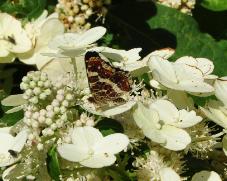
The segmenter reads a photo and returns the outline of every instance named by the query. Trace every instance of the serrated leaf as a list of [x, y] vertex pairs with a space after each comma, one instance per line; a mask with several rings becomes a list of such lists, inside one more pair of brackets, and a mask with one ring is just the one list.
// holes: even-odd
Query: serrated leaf
[[225, 0], [203, 0], [201, 3], [201, 4], [203, 7], [213, 11], [222, 11], [227, 10], [227, 1]]
[[226, 61], [227, 57], [225, 53], [224, 47], [219, 45], [219, 43], [213, 39], [210, 35], [200, 32], [197, 22], [190, 16], [184, 14], [174, 9], [170, 8], [161, 5], [157, 5], [157, 13], [155, 17], [150, 18], [147, 22], [152, 30], [157, 29], [164, 29], [175, 35], [177, 39], [177, 46], [175, 54], [171, 57], [172, 61], [182, 56], [187, 55], [197, 57], [202, 57], [207, 58], [213, 61], [215, 65], [215, 69], [214, 71], [217, 75], [221, 76], [226, 74], [227, 66]]
[[58, 158], [57, 152], [56, 151], [56, 147], [52, 147], [50, 151], [48, 153], [47, 164], [48, 162], [48, 170], [50, 175], [55, 181], [59, 181], [60, 179], [59, 180], [60, 173], [61, 175], [60, 168]]
[[115, 120], [107, 118], [102, 119], [104, 120], [99, 121], [95, 127], [99, 129], [101, 133], [105, 136], [115, 133], [123, 133], [123, 128], [121, 124]]

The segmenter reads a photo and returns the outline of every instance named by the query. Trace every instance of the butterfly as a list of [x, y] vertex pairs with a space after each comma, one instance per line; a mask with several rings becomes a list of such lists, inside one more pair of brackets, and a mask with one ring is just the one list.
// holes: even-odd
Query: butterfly
[[99, 105], [113, 105], [120, 104], [126, 102], [125, 97], [125, 95], [129, 93], [132, 89], [131, 85], [132, 81], [129, 77], [129, 73], [118, 68], [113, 67], [111, 64], [100, 57], [99, 53], [98, 53], [94, 51], [88, 51], [85, 55], [85, 62], [87, 71], [88, 81], [92, 97], [89, 98], [89, 101], [95, 103]]

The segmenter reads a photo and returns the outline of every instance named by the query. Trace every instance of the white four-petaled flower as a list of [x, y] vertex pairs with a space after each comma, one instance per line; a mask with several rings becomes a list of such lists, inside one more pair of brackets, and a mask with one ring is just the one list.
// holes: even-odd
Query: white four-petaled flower
[[129, 145], [129, 140], [127, 136], [123, 134], [119, 133], [112, 134], [105, 137], [103, 137], [101, 133], [98, 129], [91, 127], [86, 126], [84, 127], [75, 127], [71, 136], [72, 144], [63, 143], [63, 144], [58, 146], [58, 151], [61, 156], [62, 157], [67, 160], [75, 162], [79, 162], [81, 165], [92, 168], [99, 168], [111, 165], [116, 161], [116, 154], [127, 148], [128, 143]]

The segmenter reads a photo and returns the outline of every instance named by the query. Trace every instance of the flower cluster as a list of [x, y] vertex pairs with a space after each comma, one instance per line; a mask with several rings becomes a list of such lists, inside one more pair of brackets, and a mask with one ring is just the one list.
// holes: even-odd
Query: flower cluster
[[[227, 125], [226, 107], [227, 103], [226, 91], [227, 87], [227, 77], [219, 77], [212, 74], [214, 67], [213, 63], [210, 59], [184, 56], [171, 63], [168, 59], [175, 51], [171, 49], [163, 49], [152, 52], [142, 59], [139, 54], [141, 47], [129, 50], [121, 50], [105, 47], [99, 47], [94, 43], [106, 33], [105, 27], [96, 27], [82, 33], [64, 33], [56, 35], [48, 44], [49, 51], [40, 55], [51, 60], [47, 63], [43, 63], [40, 71], [29, 72], [23, 79], [20, 86], [23, 94], [9, 96], [2, 101], [3, 106], [15, 106], [11, 109], [7, 110], [7, 114], [23, 111], [24, 115], [23, 119], [10, 128], [5, 128], [0, 131], [3, 136], [0, 140], [5, 138], [10, 141], [10, 145], [5, 141], [0, 142], [1, 146], [0, 153], [0, 165], [8, 166], [19, 160], [15, 165], [4, 170], [3, 179], [15, 180], [15, 178], [39, 178], [40, 173], [46, 177], [42, 180], [50, 181], [53, 177], [58, 180], [79, 180], [84, 179], [91, 180], [120, 179], [120, 174], [128, 178], [130, 174], [136, 180], [181, 181], [187, 164], [185, 157], [189, 152], [194, 157], [202, 159], [215, 159], [208, 154], [211, 153], [222, 154], [225, 158], [227, 154], [227, 137], [226, 133]], [[204, 177], [210, 179], [220, 180], [220, 176], [215, 172], [202, 171], [193, 176], [194, 180]], [[207, 98], [204, 105], [194, 102], [194, 97], [202, 99]], [[214, 130], [208, 125], [211, 120], [218, 127]], [[211, 95], [216, 96], [217, 100], [209, 99]], [[25, 168], [25, 164], [30, 164], [31, 168]], [[48, 171], [54, 167], [55, 172]], [[144, 75], [148, 78], [145, 82]], [[16, 133], [16, 137], [11, 136]]]
[[196, 2], [196, 0], [158, 0], [156, 1], [166, 6], [174, 8], [179, 10], [183, 13], [187, 14], [191, 14], [191, 10], [195, 8], [194, 7]]
[[92, 19], [97, 21], [100, 18], [104, 18], [107, 12], [106, 4], [107, 5], [111, 3], [111, 1], [109, 0], [62, 0], [58, 0], [58, 4], [56, 6], [56, 11], [59, 15], [59, 20], [63, 23], [66, 30], [66, 31], [71, 32], [78, 32], [85, 31], [91, 28], [92, 24]]

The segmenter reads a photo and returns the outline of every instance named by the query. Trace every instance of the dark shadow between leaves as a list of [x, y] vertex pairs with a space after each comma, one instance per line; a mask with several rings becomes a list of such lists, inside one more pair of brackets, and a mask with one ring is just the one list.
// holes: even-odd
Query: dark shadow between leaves
[[106, 19], [107, 25], [115, 35], [118, 35], [118, 43], [121, 49], [122, 48], [128, 49], [138, 47], [144, 48], [143, 49], [142, 55], [146, 55], [152, 51], [155, 50], [168, 47], [172, 48], [176, 48], [176, 37], [171, 33], [163, 29], [157, 29], [151, 30], [147, 23], [146, 24], [147, 20], [156, 15], [157, 11], [155, 4], [151, 1], [124, 0], [118, 3], [117, 3], [110, 8]]

